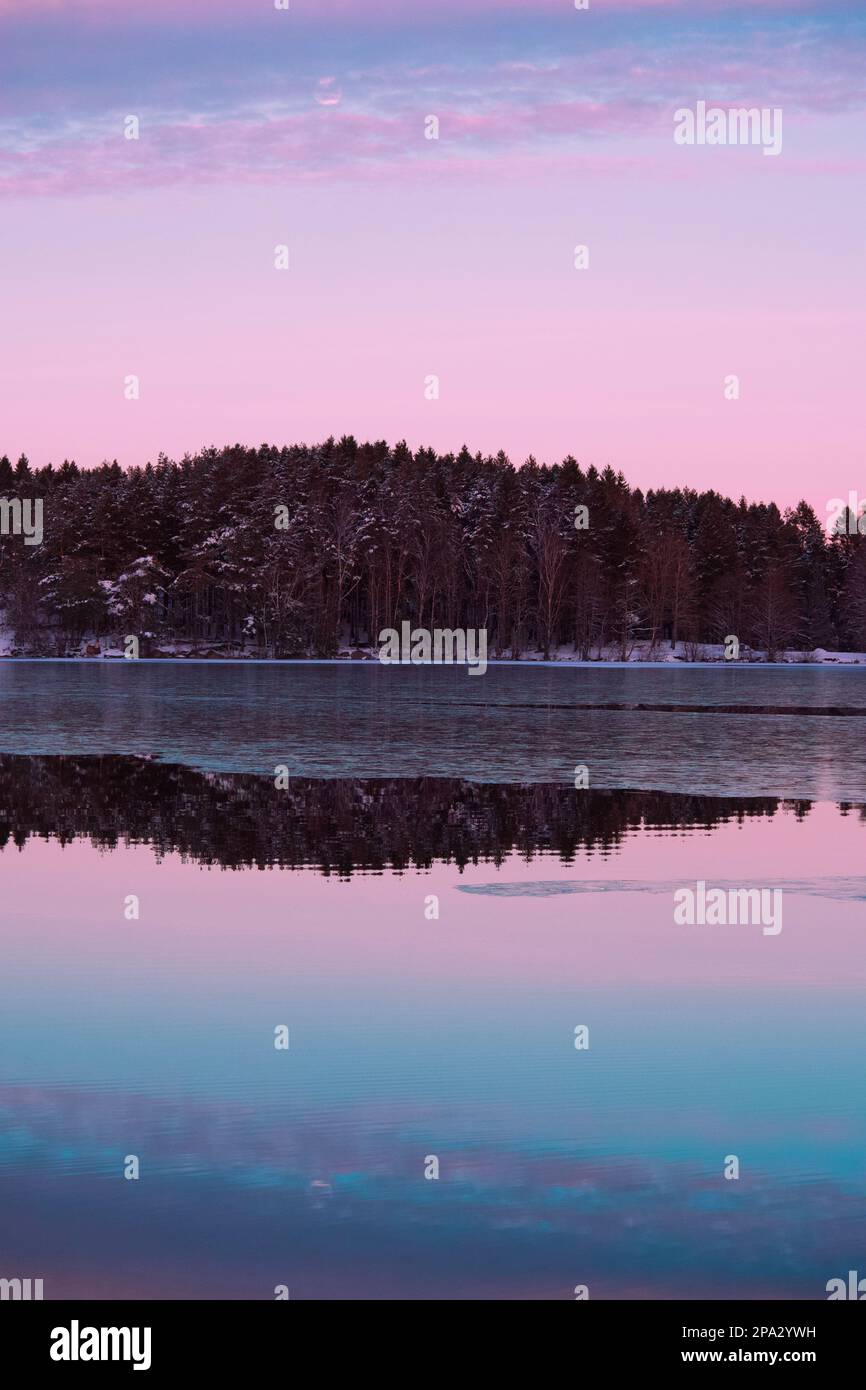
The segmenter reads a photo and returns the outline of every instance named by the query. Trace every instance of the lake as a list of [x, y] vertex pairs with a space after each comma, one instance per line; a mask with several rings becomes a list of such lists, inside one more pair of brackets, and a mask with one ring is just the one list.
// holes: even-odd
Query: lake
[[[503, 1299], [644, 1298], [824, 1298], [826, 1281], [862, 1266], [866, 1234], [865, 1011], [866, 671], [848, 668], [491, 667], [482, 679], [455, 669], [314, 664], [8, 662], [0, 664], [0, 871], [3, 875], [0, 1078], [0, 1277], [43, 1278], [46, 1298], [275, 1298]], [[674, 892], [695, 883], [782, 890], [785, 918], [776, 936], [756, 922], [685, 926], [674, 921]]]

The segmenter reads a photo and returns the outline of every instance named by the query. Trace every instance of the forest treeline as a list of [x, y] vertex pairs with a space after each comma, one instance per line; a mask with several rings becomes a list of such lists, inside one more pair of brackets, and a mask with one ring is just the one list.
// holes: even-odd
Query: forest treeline
[[771, 658], [784, 649], [866, 649], [866, 539], [857, 533], [826, 536], [823, 522], [805, 502], [789, 510], [687, 488], [640, 491], [611, 469], [582, 468], [571, 456], [559, 464], [513, 467], [505, 455], [446, 454], [344, 438], [313, 446], [208, 448], [197, 455], [124, 470], [116, 462], [84, 470], [72, 462], [32, 470], [27, 460], [0, 459], [0, 498], [42, 498], [44, 539], [30, 546], [11, 533], [0, 538], [0, 602], [19, 649], [50, 653], [95, 636], [134, 633], [149, 650], [169, 641], [245, 645], [272, 656], [333, 656], [341, 646], [377, 643], [379, 631], [409, 620], [419, 628], [486, 628], [490, 655], [549, 654], [566, 645], [585, 659], [603, 653], [627, 656], [636, 644], [718, 643], [731, 634]]

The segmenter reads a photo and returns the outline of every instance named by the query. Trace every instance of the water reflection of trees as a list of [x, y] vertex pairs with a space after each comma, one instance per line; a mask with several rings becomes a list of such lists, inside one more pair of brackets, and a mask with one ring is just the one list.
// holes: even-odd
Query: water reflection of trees
[[[314, 867], [327, 874], [428, 867], [436, 862], [498, 864], [514, 850], [528, 858], [551, 853], [567, 864], [580, 854], [611, 854], [629, 832], [710, 829], [723, 823], [774, 816], [785, 803], [776, 798], [727, 798], [629, 790], [575, 790], [569, 785], [482, 784], [447, 778], [292, 780], [288, 789], [277, 790], [271, 779], [245, 774], [218, 774], [131, 757], [33, 757], [0, 755], [0, 846], [22, 845], [31, 837], [52, 838], [64, 844], [83, 836], [100, 848], [111, 849], [122, 843], [151, 845], [159, 856], [175, 852], [196, 862], [231, 867]], [[808, 814], [808, 801], [788, 804], [797, 816]]]

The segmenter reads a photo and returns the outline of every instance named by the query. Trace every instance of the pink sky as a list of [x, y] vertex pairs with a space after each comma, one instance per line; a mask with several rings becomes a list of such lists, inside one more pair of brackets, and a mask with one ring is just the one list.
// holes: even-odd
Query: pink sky
[[[804, 494], [822, 514], [828, 498], [866, 489], [861, 440], [863, 95], [863, 24], [848, 3], [730, 6], [599, 3], [583, 14], [563, 4], [438, 6], [431, 16], [381, 1], [317, 6], [294, 0], [288, 15], [243, 2], [149, 8], [147, 15], [107, 0], [58, 8], [0, 3], [0, 79], [0, 193], [3, 197], [4, 333], [0, 350], [0, 450], [32, 460], [139, 463], [209, 444], [314, 441], [334, 433], [526, 456], [613, 465], [642, 487], [679, 483], [790, 503]], [[672, 112], [702, 100], [783, 108], [784, 150], [771, 160], [754, 148], [675, 147]], [[140, 115], [140, 140], [123, 140], [123, 117]], [[289, 245], [290, 270], [273, 269], [275, 245]], [[573, 269], [575, 245], [590, 246], [590, 269]], [[440, 140], [423, 139], [424, 116], [439, 116]], [[140, 400], [124, 400], [124, 377], [140, 377]], [[727, 375], [740, 376], [741, 399], [724, 399]], [[427, 375], [440, 377], [440, 399], [424, 399]]]

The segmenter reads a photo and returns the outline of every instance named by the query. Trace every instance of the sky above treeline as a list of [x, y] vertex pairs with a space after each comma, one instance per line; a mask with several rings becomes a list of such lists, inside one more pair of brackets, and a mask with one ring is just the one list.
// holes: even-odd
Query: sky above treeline
[[[123, 466], [226, 442], [311, 442], [335, 434], [493, 453], [614, 466], [641, 488], [681, 484], [788, 504], [804, 495], [823, 515], [829, 498], [866, 491], [862, 420], [866, 8], [860, 0], [591, 0], [587, 11], [568, 0], [291, 0], [287, 11], [266, 0], [0, 0], [0, 169], [3, 329], [0, 345], [0, 453], [87, 466], [116, 457]], [[783, 143], [776, 158], [756, 146], [677, 146], [674, 112], [700, 103], [781, 110]], [[588, 268], [575, 269], [575, 246], [588, 247]], [[287, 247], [288, 270], [275, 268], [275, 247]], [[739, 399], [726, 399], [726, 378], [739, 378]]]

